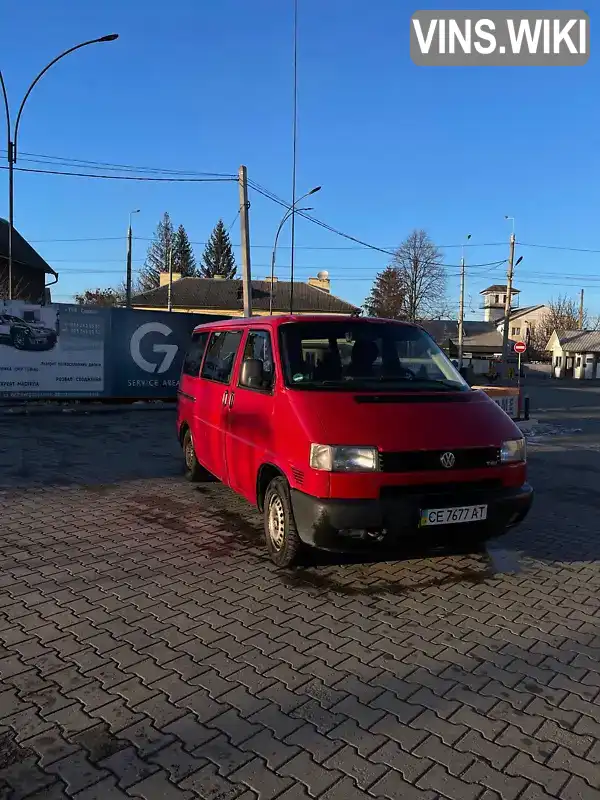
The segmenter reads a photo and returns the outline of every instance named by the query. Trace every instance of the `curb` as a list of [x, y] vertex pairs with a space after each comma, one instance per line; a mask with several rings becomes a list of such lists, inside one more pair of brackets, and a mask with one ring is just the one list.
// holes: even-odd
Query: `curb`
[[175, 410], [175, 403], [166, 403], [159, 401], [137, 401], [131, 404], [108, 405], [100, 404], [76, 404], [64, 405], [46, 404], [33, 406], [29, 405], [7, 406], [0, 406], [0, 417], [45, 416], [67, 414], [79, 416], [97, 414], [119, 414], [135, 412], [150, 411], [154, 412]]
[[538, 426], [538, 420], [534, 418], [530, 418], [529, 420], [517, 420], [516, 423], [520, 430], [524, 433], [530, 433], [534, 427]]

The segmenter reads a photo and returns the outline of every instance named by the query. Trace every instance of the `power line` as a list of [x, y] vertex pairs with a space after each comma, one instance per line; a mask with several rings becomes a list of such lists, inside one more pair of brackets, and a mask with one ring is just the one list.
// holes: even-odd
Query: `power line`
[[[74, 259], [51, 258], [47, 259], [53, 263], [70, 263], [74, 264], [83, 263], [122, 263], [122, 258]], [[349, 271], [359, 270], [363, 271], [365, 275], [374, 275], [373, 271], [365, 271], [365, 267], [354, 265], [330, 265], [324, 268], [330, 271], [334, 271], [339, 270], [344, 272]], [[298, 265], [297, 269], [310, 271], [316, 269], [315, 265]], [[448, 269], [460, 270], [460, 265], [442, 264], [438, 266]], [[258, 268], [263, 268], [268, 269], [272, 265], [266, 264], [254, 264]], [[490, 264], [472, 265], [471, 268], [484, 267], [490, 266]], [[498, 262], [491, 262], [494, 267], [505, 263], [505, 260]], [[134, 263], [144, 261], [142, 258], [133, 259]], [[475, 273], [475, 277], [486, 273]], [[282, 264], [283, 268], [290, 265]]]
[[109, 241], [122, 241], [126, 239], [126, 236], [119, 236], [117, 237], [95, 237], [85, 238], [63, 239], [41, 239], [37, 240], [33, 239], [27, 240], [31, 243], [63, 243], [86, 242]]
[[[33, 168], [13, 167], [17, 171], [28, 173], [46, 174], [97, 179], [132, 181], [159, 182], [167, 182], [171, 183], [184, 182], [233, 182], [238, 180], [236, 176], [226, 177], [214, 177], [210, 178], [206, 177], [166, 177], [144, 176], [131, 176], [99, 174], [37, 169]], [[1, 169], [8, 170], [8, 166], [2, 166]]]
[[600, 249], [574, 248], [576, 247], [559, 246], [539, 244], [519, 242], [515, 243], [520, 246], [546, 249], [562, 251], [596, 254], [600, 253]]
[[[103, 237], [90, 237], [70, 238], [48, 239], [29, 239], [29, 243], [77, 243], [107, 241], [124, 241], [126, 236], [107, 236]], [[358, 245], [334, 246], [324, 246], [296, 245], [295, 250], [324, 251], [368, 251], [370, 248]], [[265, 249], [272, 250], [273, 244], [251, 244], [252, 249]], [[472, 246], [485, 247], [505, 245], [505, 243], [484, 243]], [[457, 244], [451, 244], [449, 245], [439, 245], [439, 249], [445, 249], [461, 247], [463, 245]], [[152, 241], [152, 237], [133, 236], [133, 239], [139, 241]], [[207, 241], [190, 241], [191, 244], [202, 246], [206, 245]], [[290, 245], [278, 244], [278, 250], [292, 249]], [[240, 244], [231, 244], [235, 248], [239, 248]], [[394, 246], [388, 246], [386, 249], [392, 250]], [[230, 229], [235, 223], [235, 219], [231, 224]], [[236, 218], [239, 214], [239, 210]]]
[[[21, 160], [34, 163], [74, 166], [86, 166], [93, 169], [102, 168], [114, 171], [145, 172], [167, 177], [157, 177], [149, 175], [137, 175], [131, 176], [98, 174], [81, 172], [14, 167], [18, 171], [39, 174], [48, 174], [64, 176], [119, 180], [171, 182], [203, 182], [238, 181], [237, 175], [224, 173], [189, 170], [174, 170], [84, 159], [48, 155], [21, 151]], [[355, 243], [359, 246], [345, 248], [300, 246], [296, 249], [319, 250], [366, 249], [390, 255], [394, 255], [394, 247], [383, 247], [366, 242], [344, 232], [305, 212], [297, 211], [299, 215], [328, 231]], [[522, 242], [518, 241], [519, 246], [568, 252], [595, 254], [600, 253], [600, 249], [572, 247]], [[285, 208], [289, 208], [290, 204], [256, 181], [249, 181], [249, 185], [258, 193]], [[505, 246], [506, 242], [490, 242], [480, 243], [475, 242], [464, 245], [462, 243], [438, 245], [441, 249], [464, 247], [496, 247]], [[31, 241], [97, 241], [121, 239], [125, 237], [100, 237], [91, 239], [36, 240]], [[252, 245], [256, 248], [271, 248], [271, 245]], [[282, 244], [280, 249], [291, 249]], [[206, 244], [202, 242], [191, 242], [195, 244]]]
[[[137, 166], [91, 160], [77, 159], [25, 152], [20, 150], [19, 154], [20, 160], [34, 163], [53, 164], [65, 166], [71, 165], [104, 168], [108, 168], [112, 170], [124, 171], [147, 172], [171, 175], [185, 175], [211, 177], [235, 177], [232, 173], [205, 172], [193, 170], [174, 170], [162, 168], [141, 167]], [[0, 153], [6, 154], [7, 150], [0, 150]]]
[[[316, 218], [298, 210], [296, 214], [301, 216], [319, 226], [342, 237], [354, 242], [366, 248], [393, 256], [394, 254], [393, 250], [382, 248], [371, 244], [338, 230]], [[286, 208], [290, 208], [291, 204], [287, 203], [269, 190], [253, 181], [249, 181], [249, 185], [253, 190], [281, 206]]]

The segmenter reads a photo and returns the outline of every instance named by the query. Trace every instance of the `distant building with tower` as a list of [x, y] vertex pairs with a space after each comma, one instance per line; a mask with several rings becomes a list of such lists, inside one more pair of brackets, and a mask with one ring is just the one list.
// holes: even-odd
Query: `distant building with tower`
[[[507, 285], [493, 285], [488, 287], [480, 292], [483, 298], [484, 320], [487, 322], [498, 322], [504, 317], [507, 292]], [[511, 291], [511, 302], [510, 306], [512, 310], [518, 308], [520, 291], [514, 288]]]

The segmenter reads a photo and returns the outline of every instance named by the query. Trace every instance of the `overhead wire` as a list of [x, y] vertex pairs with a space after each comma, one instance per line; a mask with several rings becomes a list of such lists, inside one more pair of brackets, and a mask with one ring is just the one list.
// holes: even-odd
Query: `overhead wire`
[[[237, 179], [237, 177], [231, 173], [212, 172], [192, 170], [182, 170], [137, 166], [125, 164], [119, 164], [112, 162], [105, 162], [93, 160], [77, 159], [39, 154], [20, 151], [19, 155], [19, 159], [31, 163], [37, 163], [54, 164], [64, 166], [86, 166], [94, 168], [107, 168], [112, 170], [123, 171], [148, 172], [164, 174], [201, 176], [208, 177], [229, 177]], [[0, 149], [0, 153], [4, 154], [8, 151]]]
[[[192, 183], [201, 182], [230, 182], [239, 180], [235, 176], [229, 177], [168, 177], [146, 176], [117, 175], [99, 174], [38, 169], [34, 168], [14, 167], [14, 171], [29, 173], [46, 174], [87, 178], [92, 179], [156, 182], [167, 182], [171, 183], [188, 182]], [[0, 166], [0, 169], [9, 170], [8, 166]]]

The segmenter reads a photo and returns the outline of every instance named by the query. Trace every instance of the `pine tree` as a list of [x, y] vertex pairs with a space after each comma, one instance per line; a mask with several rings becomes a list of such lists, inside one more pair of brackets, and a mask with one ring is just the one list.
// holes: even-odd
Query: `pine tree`
[[193, 250], [186, 231], [183, 225], [179, 225], [178, 229], [174, 235], [173, 246], [173, 272], [180, 273], [181, 277], [198, 277], [198, 271]]
[[228, 232], [226, 230], [223, 221], [220, 219], [214, 229], [204, 249], [200, 271], [201, 276], [205, 278], [212, 278], [216, 276], [221, 276], [228, 279], [233, 279], [236, 274], [236, 265], [232, 247]]
[[365, 309], [370, 316], [392, 319], [406, 319], [406, 311], [405, 306], [406, 294], [400, 270], [392, 266], [388, 266], [376, 276], [371, 292], [364, 305]]
[[139, 288], [142, 292], [157, 288], [160, 284], [160, 273], [169, 271], [169, 253], [174, 244], [175, 237], [172, 223], [169, 215], [166, 211], [158, 224], [156, 231], [148, 250], [145, 262], [139, 276]]

